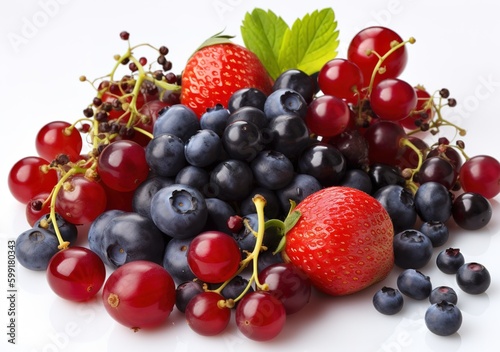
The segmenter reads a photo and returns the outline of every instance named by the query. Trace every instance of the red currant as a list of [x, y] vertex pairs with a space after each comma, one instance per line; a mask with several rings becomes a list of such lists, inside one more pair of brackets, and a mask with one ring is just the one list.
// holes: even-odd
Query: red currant
[[380, 121], [373, 124], [365, 131], [364, 136], [368, 144], [368, 157], [371, 164], [376, 163], [381, 163], [394, 166], [397, 165], [405, 150], [403, 147], [401, 142], [403, 138], [406, 138], [406, 134], [403, 128], [399, 124], [389, 121]]
[[465, 192], [472, 192], [480, 194], [486, 198], [491, 199], [500, 193], [500, 162], [496, 159], [487, 155], [479, 155], [470, 158], [460, 167], [459, 177], [462, 187]]
[[31, 226], [42, 216], [50, 212], [50, 200], [47, 200], [51, 193], [45, 192], [34, 197], [27, 203], [25, 213], [28, 224]]
[[340, 134], [346, 129], [350, 122], [350, 110], [347, 104], [342, 99], [329, 95], [323, 95], [313, 100], [308, 107], [305, 121], [311, 132], [319, 136], [326, 137], [332, 137]]
[[269, 266], [259, 273], [259, 281], [268, 285], [269, 291], [268, 291], [282, 302], [288, 315], [295, 313], [302, 309], [309, 301], [311, 294], [311, 282], [303, 272], [291, 263], [278, 263]]
[[398, 121], [408, 117], [412, 111], [417, 107], [417, 97], [414, 89], [411, 85], [404, 81], [399, 79], [385, 79], [376, 85], [370, 95], [370, 104], [373, 112], [383, 120]]
[[98, 172], [102, 180], [108, 187], [121, 192], [127, 192], [135, 190], [148, 176], [149, 172], [149, 167], [146, 160], [144, 147], [135, 142], [128, 140], [118, 140], [105, 147], [101, 153], [98, 160]]
[[224, 297], [216, 292], [207, 291], [198, 294], [190, 300], [186, 307], [185, 314], [186, 320], [191, 329], [201, 335], [208, 336], [213, 336], [222, 332], [227, 326], [230, 320], [231, 314], [231, 310], [225, 306], [220, 304], [220, 302], [224, 302]]
[[71, 124], [63, 121], [54, 121], [47, 124], [41, 128], [36, 137], [36, 150], [41, 157], [47, 160], [53, 160], [60, 154], [64, 154], [68, 156], [71, 161], [78, 161], [82, 148], [82, 144], [83, 144], [81, 136], [79, 132], [76, 128], [70, 128]]
[[10, 171], [8, 178], [8, 184], [11, 194], [21, 203], [26, 204], [33, 198], [38, 195], [45, 192], [50, 193], [58, 180], [58, 176], [56, 171], [52, 169], [45, 170], [42, 168], [49, 164], [44, 158], [32, 156], [34, 157], [25, 157], [14, 164]]
[[360, 93], [363, 87], [363, 77], [361, 71], [357, 65], [352, 62], [345, 59], [336, 58], [326, 63], [321, 69], [318, 75], [318, 83], [319, 87], [324, 94], [331, 95], [344, 99], [346, 102], [354, 104], [358, 101]]
[[175, 302], [175, 284], [169, 273], [161, 266], [152, 262], [139, 260], [124, 264], [114, 271], [109, 277], [105, 283], [103, 289], [102, 297], [104, 305], [108, 313], [118, 322], [123, 325], [136, 330], [143, 328], [151, 328], [159, 326], [165, 322], [173, 309]]
[[100, 290], [105, 280], [106, 274], [105, 266], [99, 256], [87, 248], [81, 247], [70, 247], [56, 253], [49, 262], [47, 269], [47, 277], [49, 285], [56, 294], [65, 299], [75, 301], [87, 301], [96, 295]]
[[225, 233], [218, 231], [206, 231], [194, 237], [190, 244], [187, 254], [188, 264], [194, 275], [199, 279], [205, 282], [212, 283], [221, 283], [231, 278], [238, 270], [241, 259], [241, 253], [238, 245], [235, 239], [231, 236]]
[[[402, 38], [395, 32], [389, 28], [378, 26], [374, 26], [363, 29], [354, 36], [349, 45], [347, 55], [348, 59], [359, 67], [362, 73], [365, 84], [370, 82], [372, 74], [380, 58], [372, 52], [374, 51], [381, 57], [393, 48], [394, 43], [403, 43]], [[402, 46], [389, 55], [382, 64], [384, 68], [383, 73], [379, 72], [375, 78], [375, 83], [386, 78], [394, 78], [399, 76], [403, 71], [406, 65], [408, 54], [405, 46]]]
[[56, 211], [69, 222], [75, 224], [86, 224], [90, 223], [106, 209], [106, 192], [100, 184], [81, 175], [76, 175], [66, 182], [58, 193], [56, 200]]
[[246, 294], [239, 302], [236, 308], [235, 320], [238, 328], [245, 336], [253, 340], [260, 341], [267, 341], [277, 336], [282, 330], [286, 321], [286, 312], [284, 306], [280, 300], [273, 296], [270, 292], [264, 291], [255, 291]]

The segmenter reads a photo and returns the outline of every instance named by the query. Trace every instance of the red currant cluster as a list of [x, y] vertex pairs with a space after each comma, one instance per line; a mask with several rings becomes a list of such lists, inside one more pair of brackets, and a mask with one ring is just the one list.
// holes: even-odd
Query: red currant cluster
[[[131, 47], [130, 42], [127, 51], [122, 55], [115, 56], [116, 63], [110, 74], [90, 82], [97, 93], [91, 103], [83, 111], [84, 117], [71, 124], [63, 121], [50, 122], [41, 128], [36, 137], [36, 149], [38, 156], [27, 157], [20, 160], [12, 167], [8, 181], [12, 195], [19, 201], [27, 205], [26, 212], [28, 222], [31, 226], [43, 215], [49, 212], [59, 214], [69, 222], [80, 225], [89, 224], [100, 214], [108, 208], [121, 208], [130, 209], [130, 200], [133, 192], [148, 175], [149, 169], [144, 157], [144, 148], [151, 139], [153, 126], [160, 110], [166, 107], [179, 102], [180, 88], [177, 75], [171, 72], [172, 63], [165, 58], [169, 51], [164, 45], [154, 51], [158, 53], [157, 62], [162, 68], [154, 71], [145, 57], [136, 58], [133, 52], [146, 44]], [[123, 66], [128, 67], [130, 72], [115, 80], [118, 69]], [[90, 150], [85, 154], [82, 135], [90, 142]], [[119, 38], [128, 41], [130, 35], [126, 32], [121, 32]], [[83, 76], [79, 79], [85, 83], [88, 79]]]
[[399, 35], [390, 29], [382, 27], [369, 27], [356, 34], [348, 46], [347, 59], [337, 58], [326, 63], [318, 74], [318, 85], [324, 95], [317, 98], [310, 105], [307, 117], [308, 126], [312, 132], [340, 147], [346, 144], [346, 133], [349, 141], [362, 138], [367, 145], [358, 147], [351, 161], [356, 165], [364, 167], [378, 163], [398, 167], [408, 181], [407, 186], [415, 190], [420, 183], [434, 181], [442, 183], [450, 190], [478, 193], [489, 199], [500, 193], [498, 178], [500, 171], [500, 163], [490, 156], [482, 155], [469, 158], [464, 151], [465, 143], [459, 139], [453, 146], [447, 138], [442, 136], [437, 142], [428, 145], [429, 136], [438, 135], [441, 127], [448, 126], [456, 129], [460, 136], [465, 136], [466, 130], [444, 119], [442, 108], [456, 106], [457, 102], [446, 87], [431, 94], [421, 85], [413, 85], [399, 78], [407, 63], [407, 45], [415, 43], [414, 37], [404, 41]]

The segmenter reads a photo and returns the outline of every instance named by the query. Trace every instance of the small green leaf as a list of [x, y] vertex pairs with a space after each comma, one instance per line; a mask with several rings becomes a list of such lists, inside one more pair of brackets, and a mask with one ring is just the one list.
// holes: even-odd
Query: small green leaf
[[291, 69], [298, 69], [303, 71], [308, 74], [312, 74], [319, 71], [326, 62], [336, 57], [339, 43], [337, 25], [334, 12], [331, 8], [327, 8], [320, 11], [314, 11], [313, 13], [305, 15], [302, 19], [297, 19], [291, 28], [285, 33], [279, 58], [280, 67], [284, 70]]
[[274, 255], [280, 252], [285, 248], [286, 242], [286, 236], [283, 236], [280, 241], [276, 249], [273, 253]]
[[301, 212], [297, 210], [294, 210], [288, 214], [284, 221], [285, 225], [285, 234], [294, 227], [296, 223], [297, 223], [301, 216]]
[[289, 28], [285, 21], [271, 11], [266, 11], [258, 8], [246, 14], [240, 30], [245, 46], [257, 56], [266, 68], [269, 74], [273, 79], [277, 78], [282, 71], [278, 61], [285, 33]]

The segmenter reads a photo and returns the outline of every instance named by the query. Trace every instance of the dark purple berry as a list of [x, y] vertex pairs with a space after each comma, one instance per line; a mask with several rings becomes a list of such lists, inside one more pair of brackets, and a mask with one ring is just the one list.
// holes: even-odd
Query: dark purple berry
[[475, 262], [471, 262], [462, 265], [458, 270], [456, 274], [456, 280], [459, 287], [465, 292], [471, 294], [479, 294], [483, 293], [487, 290], [490, 285], [491, 281], [491, 277], [489, 271], [481, 264]]
[[433, 304], [426, 311], [424, 319], [427, 327], [434, 334], [442, 336], [448, 336], [457, 332], [461, 326], [462, 322], [462, 315], [458, 307], [453, 304], [446, 301], [441, 301], [441, 302]]
[[463, 255], [458, 248], [448, 248], [448, 249], [441, 251], [436, 258], [436, 264], [439, 269], [443, 272], [447, 274], [455, 274], [460, 267], [464, 264], [465, 260]]
[[372, 301], [374, 306], [377, 311], [383, 314], [388, 315], [392, 315], [398, 313], [402, 309], [404, 304], [404, 300], [403, 296], [399, 290], [389, 287], [384, 286], [383, 288], [376, 292], [374, 296]]

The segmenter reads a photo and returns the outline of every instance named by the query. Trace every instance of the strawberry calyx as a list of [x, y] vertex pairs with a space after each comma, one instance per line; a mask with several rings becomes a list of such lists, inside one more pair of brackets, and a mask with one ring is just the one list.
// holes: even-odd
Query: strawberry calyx
[[284, 220], [282, 221], [278, 219], [270, 219], [265, 222], [265, 230], [268, 231], [272, 228], [276, 229], [278, 234], [282, 236], [282, 237], [276, 249], [273, 253], [274, 254], [282, 252], [285, 247], [286, 243], [286, 235], [295, 225], [301, 217], [301, 212], [295, 209], [297, 204], [294, 200], [290, 200], [290, 208], [288, 213]]
[[196, 49], [190, 57], [191, 57], [197, 52], [203, 48], [206, 47], [214, 45], [223, 44], [235, 44], [230, 40], [236, 37], [232, 35], [221, 34], [224, 32], [220, 31], [207, 39]]

